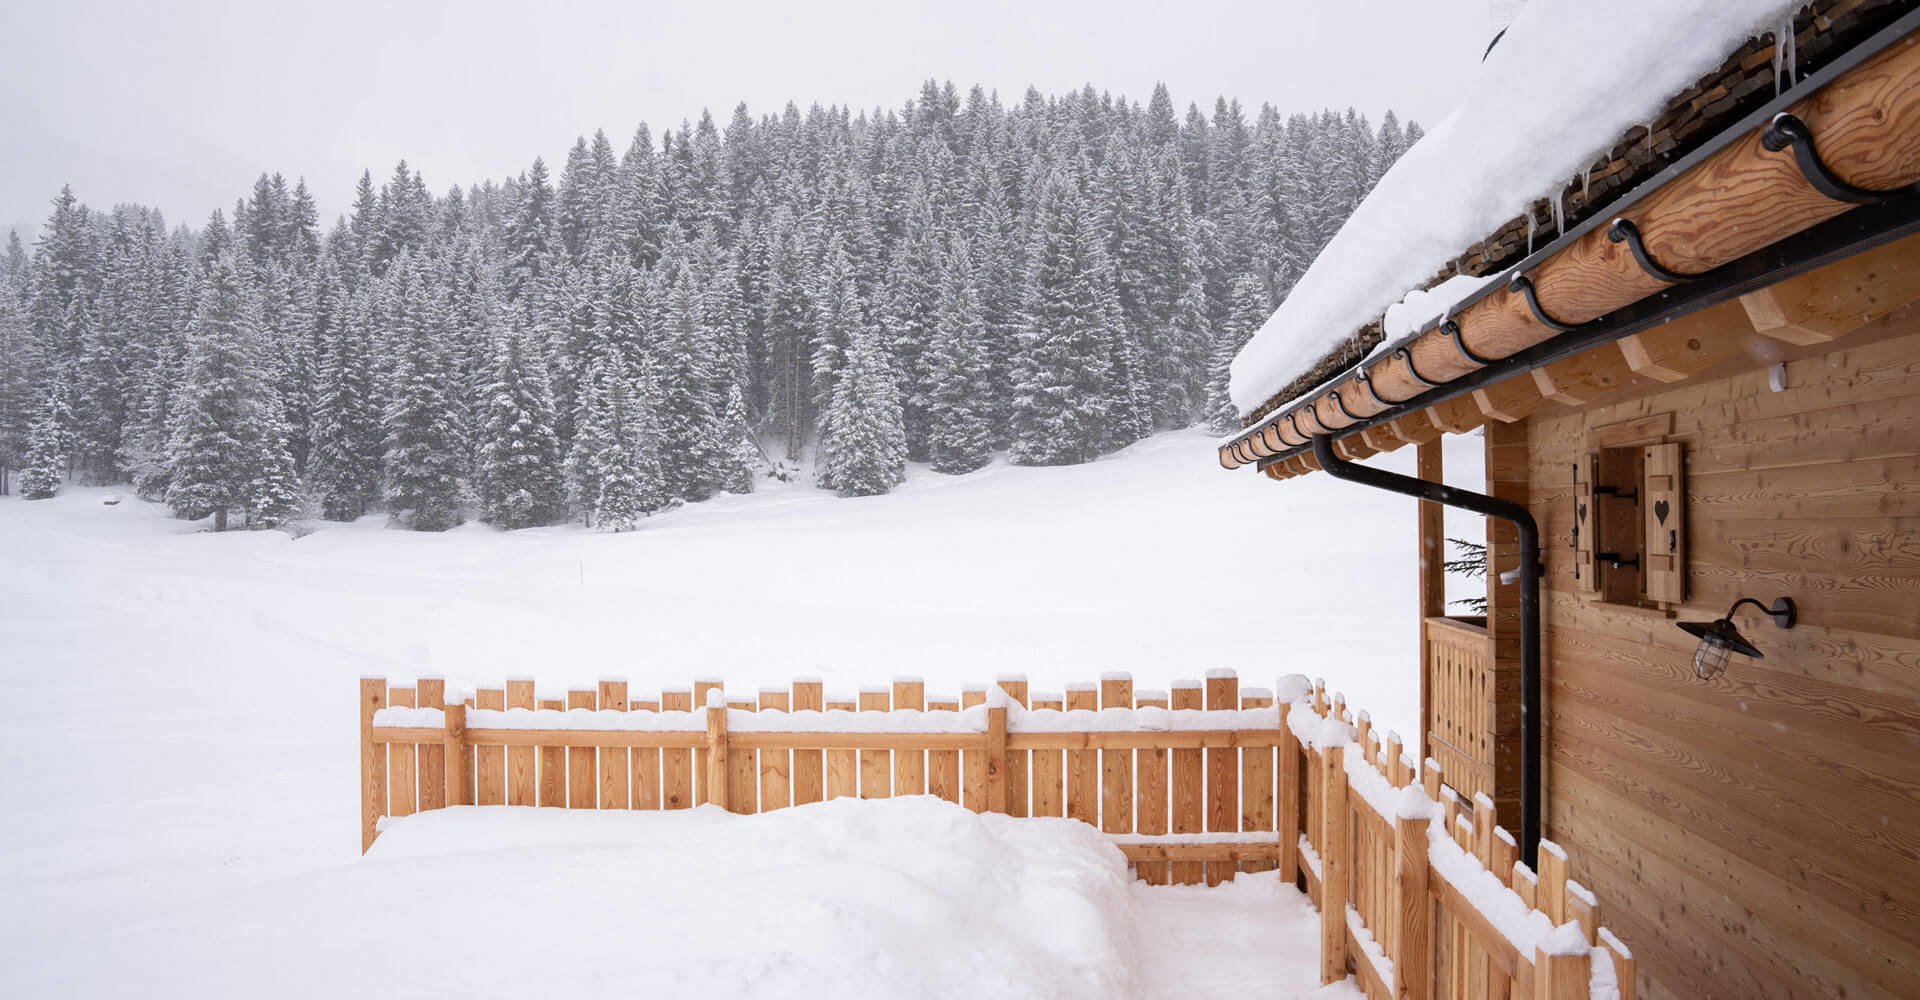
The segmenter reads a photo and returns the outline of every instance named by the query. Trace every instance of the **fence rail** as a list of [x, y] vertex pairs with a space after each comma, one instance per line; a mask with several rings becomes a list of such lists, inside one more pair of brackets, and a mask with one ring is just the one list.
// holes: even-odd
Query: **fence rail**
[[732, 697], [714, 680], [634, 698], [620, 680], [540, 699], [527, 679], [452, 697], [439, 679], [401, 687], [373, 677], [361, 682], [363, 851], [377, 835], [380, 817], [464, 804], [669, 811], [706, 803], [748, 814], [844, 796], [931, 794], [978, 811], [1080, 819], [1108, 833], [1141, 879], [1154, 883], [1217, 884], [1239, 872], [1278, 869], [1281, 880], [1302, 884], [1320, 912], [1322, 978], [1329, 982], [1353, 974], [1371, 1000], [1529, 997], [1539, 1000], [1634, 993], [1631, 953], [1601, 927], [1599, 902], [1570, 878], [1564, 852], [1543, 842], [1538, 873], [1522, 865], [1486, 794], [1463, 795], [1442, 779], [1448, 772], [1432, 757], [1416, 765], [1394, 732], [1382, 736], [1318, 683], [1283, 678], [1279, 703], [1271, 690], [1242, 688], [1231, 672], [1215, 671], [1203, 682], [1179, 682], [1168, 692], [1135, 691], [1125, 674], [1053, 694], [1029, 693], [1022, 678], [968, 688], [958, 697], [927, 696], [916, 679], [863, 690], [857, 698], [828, 697], [816, 680]]

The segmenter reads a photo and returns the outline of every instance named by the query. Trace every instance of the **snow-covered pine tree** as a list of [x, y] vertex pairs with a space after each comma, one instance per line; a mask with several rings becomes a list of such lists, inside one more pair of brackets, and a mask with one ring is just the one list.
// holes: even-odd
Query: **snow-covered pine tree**
[[736, 383], [729, 387], [726, 405], [720, 423], [719, 459], [721, 464], [718, 485], [722, 491], [738, 494], [753, 493], [755, 473], [762, 462], [762, 453], [749, 423], [744, 396]]
[[528, 349], [523, 332], [511, 330], [498, 350], [493, 384], [486, 390], [482, 413], [477, 474], [481, 521], [506, 529], [552, 524], [564, 514], [558, 441], [553, 428], [553, 405], [541, 353]]
[[372, 306], [364, 293], [351, 299], [346, 314], [337, 318], [329, 338], [322, 348], [309, 463], [309, 486], [317, 500], [322, 518], [348, 522], [366, 514], [380, 498], [383, 440], [381, 409], [375, 397], [370, 330]]
[[870, 322], [860, 322], [848, 334], [845, 361], [841, 368], [828, 412], [820, 484], [845, 496], [868, 496], [886, 493], [905, 479], [906, 441], [896, 375], [885, 348], [885, 333]]
[[988, 414], [992, 399], [984, 384], [988, 371], [988, 328], [975, 281], [975, 266], [964, 237], [954, 236], [945, 255], [932, 336], [927, 358], [930, 375], [928, 401], [930, 462], [936, 471], [958, 475], [983, 467], [992, 457], [992, 437]]
[[299, 516], [301, 511], [300, 489], [294, 460], [289, 447], [290, 428], [278, 404], [270, 394], [264, 394], [256, 406], [254, 445], [256, 456], [253, 462], [255, 473], [247, 484], [243, 502], [249, 528], [268, 528], [278, 526]]
[[1067, 165], [1055, 163], [1041, 184], [1022, 302], [1022, 326], [1013, 374], [1011, 461], [1027, 465], [1060, 465], [1089, 461], [1098, 454], [1107, 421], [1106, 392], [1112, 369], [1108, 318], [1101, 298], [1105, 261], [1103, 239]]
[[257, 365], [258, 307], [252, 287], [239, 268], [232, 250], [221, 252], [210, 265], [191, 323], [185, 384], [178, 395], [169, 450], [172, 471], [165, 502], [184, 518], [197, 519], [213, 515], [215, 532], [226, 530], [229, 511], [247, 509], [268, 454], [262, 443], [267, 434], [260, 410], [265, 391]]
[[410, 263], [404, 254], [392, 265], [401, 283], [396, 292], [404, 326], [395, 332], [400, 341], [393, 381], [393, 394], [384, 417], [387, 478], [386, 505], [394, 523], [414, 530], [443, 531], [462, 523], [460, 473], [464, 448], [459, 433], [439, 336], [440, 331], [428, 290], [422, 287], [425, 270]]
[[1233, 285], [1229, 315], [1226, 326], [1217, 332], [1209, 370], [1207, 403], [1209, 428], [1215, 433], [1228, 434], [1239, 428], [1238, 413], [1231, 400], [1229, 389], [1231, 362], [1254, 332], [1265, 322], [1271, 312], [1263, 283], [1257, 275], [1249, 273], [1238, 278]]
[[20, 494], [26, 499], [47, 499], [55, 495], [66, 476], [72, 439], [71, 427], [73, 419], [68, 400], [68, 392], [64, 381], [56, 380], [48, 392], [29, 433], [26, 452], [20, 478]]
[[598, 530], [615, 532], [632, 531], [657, 505], [658, 468], [648, 469], [644, 460], [648, 453], [641, 440], [641, 422], [636, 417], [633, 394], [623, 379], [608, 379], [595, 393], [604, 399], [606, 445], [593, 457], [596, 492], [589, 510], [589, 520]]

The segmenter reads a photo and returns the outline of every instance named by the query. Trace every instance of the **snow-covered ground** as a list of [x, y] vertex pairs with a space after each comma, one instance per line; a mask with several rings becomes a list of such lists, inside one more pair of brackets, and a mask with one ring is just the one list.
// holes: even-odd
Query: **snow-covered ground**
[[[1226, 665], [1254, 685], [1291, 671], [1325, 676], [1384, 727], [1412, 732], [1417, 699], [1413, 502], [1312, 475], [1283, 484], [1219, 470], [1205, 435], [1164, 434], [1099, 463], [1056, 470], [994, 466], [960, 478], [920, 470], [893, 496], [849, 501], [797, 486], [685, 508], [620, 537], [564, 527], [504, 534], [476, 525], [438, 536], [386, 530], [377, 518], [293, 538], [282, 532], [207, 534], [131, 497], [108, 506], [109, 490], [75, 490], [47, 502], [0, 499], [0, 653], [10, 706], [0, 740], [0, 995], [86, 995], [68, 975], [107, 976], [96, 994], [143, 981], [182, 983], [249, 948], [352, 962], [350, 945], [377, 927], [418, 927], [408, 961], [424, 969], [493, 963], [509, 941], [448, 936], [473, 917], [438, 897], [406, 901], [437, 873], [468, 903], [497, 902], [500, 924], [539, 893], [488, 890], [500, 867], [468, 854], [413, 861], [358, 861], [355, 676], [436, 673], [470, 686], [530, 673], [551, 689], [619, 674], [643, 692], [712, 673], [739, 691], [817, 673], [833, 693], [903, 673], [924, 675], [929, 693], [1023, 671], [1038, 691], [1129, 669], [1143, 689]], [[1279, 963], [1273, 944], [1297, 898], [1268, 878], [1223, 890], [1129, 888], [1133, 917], [1115, 924], [1151, 954], [1176, 931], [1204, 954], [1248, 954], [1207, 960], [1222, 992], [1269, 991]], [[597, 854], [551, 852], [542, 864], [584, 886]], [[1449, 481], [1477, 481], [1477, 438], [1449, 448]], [[625, 969], [621, 956], [580, 947], [544, 965]], [[1209, 989], [1170, 984], [1149, 960], [1132, 989], [1203, 996]], [[324, 919], [329, 905], [355, 900], [364, 923], [344, 928]], [[390, 906], [423, 919], [407, 925], [370, 911]], [[268, 973], [277, 967], [250, 959], [234, 967]], [[653, 846], [686, 862], [692, 848]], [[725, 854], [703, 862], [726, 878]], [[1481, 537], [1470, 519], [1449, 533]], [[1382, 461], [1406, 469], [1412, 449]], [[948, 899], [938, 919], [965, 912]]]

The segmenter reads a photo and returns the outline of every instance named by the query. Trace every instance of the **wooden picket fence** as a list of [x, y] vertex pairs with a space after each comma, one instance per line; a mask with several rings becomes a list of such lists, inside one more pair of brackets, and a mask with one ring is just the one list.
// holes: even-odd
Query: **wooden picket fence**
[[1328, 983], [1353, 973], [1370, 1000], [1518, 998], [1569, 1000], [1614, 992], [1624, 1000], [1635, 996], [1635, 968], [1629, 949], [1601, 925], [1601, 908], [1591, 893], [1569, 877], [1567, 856], [1555, 843], [1542, 841], [1537, 873], [1518, 860], [1515, 839], [1495, 822], [1494, 802], [1482, 793], [1468, 800], [1445, 783], [1440, 765], [1430, 757], [1417, 770], [1394, 734], [1381, 741], [1362, 712], [1358, 719], [1317, 683], [1308, 704], [1293, 706], [1288, 744], [1282, 749], [1282, 771], [1305, 774], [1300, 849], [1302, 879], [1320, 914], [1322, 979]]
[[1122, 673], [1069, 687], [1063, 695], [1031, 694], [1024, 678], [1002, 677], [995, 700], [983, 684], [954, 696], [926, 696], [922, 682], [907, 678], [848, 697], [828, 698], [816, 679], [760, 690], [754, 698], [726, 695], [720, 680], [706, 680], [646, 697], [631, 696], [625, 681], [609, 680], [553, 698], [537, 698], [532, 680], [514, 680], [448, 704], [443, 680], [390, 687], [384, 678], [362, 679], [362, 850], [372, 844], [380, 817], [463, 804], [657, 810], [711, 803], [744, 814], [847, 796], [870, 798], [927, 793], [978, 811], [1081, 819], [1111, 835], [1141, 878], [1153, 883], [1219, 883], [1239, 871], [1270, 870], [1292, 852], [1278, 831], [1297, 829], [1296, 818], [1275, 813], [1296, 799], [1276, 792], [1276, 759], [1287, 736], [1270, 690], [1242, 689], [1231, 671], [1213, 671], [1204, 682], [1180, 682], [1168, 692], [1138, 692]]
[[361, 680], [362, 849], [373, 844], [380, 818], [463, 804], [669, 811], [709, 803], [744, 814], [843, 797], [931, 794], [980, 812], [1081, 819], [1110, 835], [1140, 878], [1155, 884], [1219, 884], [1241, 871], [1273, 870], [1304, 888], [1320, 911], [1322, 979], [1329, 982], [1353, 974], [1370, 999], [1589, 998], [1591, 983], [1614, 983], [1623, 1000], [1635, 995], [1632, 956], [1600, 923], [1600, 905], [1569, 876], [1565, 853], [1544, 842], [1537, 873], [1517, 861], [1514, 839], [1496, 825], [1491, 799], [1457, 794], [1432, 758], [1415, 767], [1396, 733], [1382, 738], [1320, 684], [1292, 678], [1278, 705], [1271, 690], [1241, 688], [1231, 671], [1212, 671], [1204, 682], [1178, 682], [1169, 693], [1136, 691], [1126, 674], [1070, 686], [1064, 695], [1030, 694], [1022, 677], [966, 688], [959, 697], [928, 696], [916, 678], [830, 699], [817, 679], [734, 697], [715, 679], [636, 698], [616, 679], [540, 699], [530, 679], [449, 699], [442, 680], [392, 687], [382, 677]]

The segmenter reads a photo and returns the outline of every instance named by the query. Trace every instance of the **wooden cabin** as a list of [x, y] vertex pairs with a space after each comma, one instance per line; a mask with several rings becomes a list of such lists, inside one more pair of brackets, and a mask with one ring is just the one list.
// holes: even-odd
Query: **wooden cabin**
[[[1511, 220], [1427, 266], [1433, 288], [1451, 276], [1490, 279], [1407, 331], [1366, 322], [1282, 382], [1234, 372], [1245, 430], [1220, 445], [1221, 464], [1278, 480], [1324, 474], [1420, 496], [1422, 749], [1461, 791], [1492, 796], [1504, 826], [1565, 846], [1574, 876], [1609, 902], [1609, 922], [1635, 952], [1642, 998], [1920, 997], [1920, 194], [1920, 14], [1909, 4], [1840, 1], [1800, 8], [1789, 31], [1752, 36], [1648, 122], [1594, 140], [1604, 156]], [[1490, 611], [1483, 622], [1444, 614], [1440, 502], [1508, 515], [1488, 517]], [[1445, 480], [1438, 440], [1446, 434], [1483, 436], [1485, 482], [1422, 488]], [[1538, 533], [1538, 613], [1529, 610], [1520, 523], [1530, 519]], [[1289, 329], [1289, 302], [1256, 337], [1324, 344], [1340, 331]], [[1370, 472], [1363, 459], [1407, 448], [1417, 453], [1417, 477]], [[1392, 301], [1405, 287], [1351, 289], [1357, 300]], [[1326, 291], [1342, 275], [1307, 275]]]

